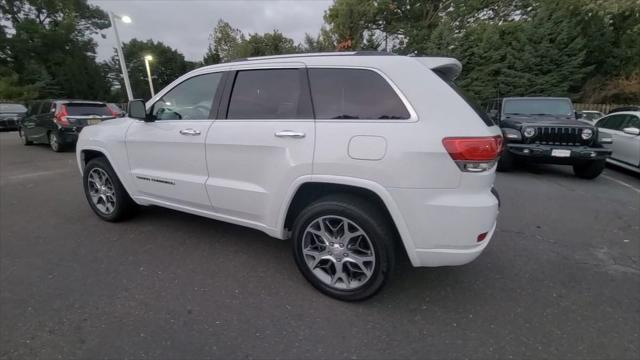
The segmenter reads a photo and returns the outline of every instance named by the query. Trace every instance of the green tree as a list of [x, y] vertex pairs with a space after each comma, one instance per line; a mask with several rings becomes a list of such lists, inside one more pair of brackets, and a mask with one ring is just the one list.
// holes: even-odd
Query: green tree
[[95, 60], [95, 52], [96, 44], [90, 36], [109, 26], [107, 14], [97, 7], [89, 4], [84, 0], [62, 0], [54, 1], [32, 0], [0, 0], [1, 19], [12, 31], [3, 31], [3, 44], [0, 48], [3, 72], [8, 78], [3, 81], [5, 85], [30, 88], [29, 97], [62, 97], [100, 99], [108, 95], [109, 85]]
[[[148, 99], [151, 97], [144, 61], [145, 55], [150, 55], [154, 58], [150, 63], [150, 65], [154, 87], [157, 91], [163, 88], [180, 76], [195, 68], [197, 64], [186, 60], [183, 54], [172, 48], [162, 43], [151, 40], [142, 41], [137, 39], [133, 39], [123, 45], [124, 56], [126, 60], [132, 89], [134, 97]], [[118, 84], [121, 90], [120, 95], [121, 100], [125, 100], [124, 85], [120, 75], [120, 67], [117, 56], [115, 54], [108, 63], [109, 77]]]
[[240, 42], [236, 50], [238, 57], [245, 57], [262, 56], [295, 53], [299, 50], [296, 46], [293, 40], [285, 36], [280, 32], [274, 29], [272, 33], [256, 34], [251, 34]]

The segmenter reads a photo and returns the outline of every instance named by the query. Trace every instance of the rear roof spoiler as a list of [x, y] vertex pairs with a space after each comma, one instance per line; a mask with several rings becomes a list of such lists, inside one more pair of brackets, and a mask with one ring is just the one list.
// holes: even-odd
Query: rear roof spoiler
[[462, 70], [462, 64], [458, 60], [454, 58], [442, 57], [416, 57], [415, 59], [435, 72], [444, 79], [448, 81], [453, 81], [458, 77]]

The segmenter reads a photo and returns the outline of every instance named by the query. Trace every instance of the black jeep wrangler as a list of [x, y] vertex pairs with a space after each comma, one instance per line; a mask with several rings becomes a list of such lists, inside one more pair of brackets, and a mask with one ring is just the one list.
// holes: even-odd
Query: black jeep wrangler
[[505, 144], [505, 148], [498, 164], [498, 171], [510, 171], [516, 162], [528, 161], [555, 164], [572, 165], [575, 175], [582, 178], [593, 179], [600, 175], [604, 169], [606, 159], [612, 153], [601, 144], [610, 144], [612, 140], [607, 134], [599, 134], [597, 128], [577, 120], [580, 116], [575, 112], [571, 100], [567, 98], [543, 97], [511, 97], [491, 100], [486, 104], [487, 114], [502, 128]]

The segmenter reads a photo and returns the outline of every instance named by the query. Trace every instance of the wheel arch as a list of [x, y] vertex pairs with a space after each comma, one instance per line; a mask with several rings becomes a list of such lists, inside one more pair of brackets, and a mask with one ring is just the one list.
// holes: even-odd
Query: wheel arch
[[106, 149], [100, 147], [90, 146], [86, 146], [77, 151], [77, 159], [78, 165], [80, 169], [80, 173], [84, 176], [84, 170], [89, 161], [93, 159], [102, 157], [108, 162], [111, 167], [118, 177], [123, 186], [131, 198], [135, 200], [135, 198], [131, 195], [135, 193], [133, 193], [130, 185], [118, 167], [119, 166], [114, 166], [115, 163], [112, 156], [110, 154]]
[[412, 263], [416, 263], [414, 252], [415, 247], [409, 233], [408, 229], [394, 200], [384, 187], [374, 182], [367, 180], [347, 177], [314, 175], [300, 179], [295, 183], [285, 201], [280, 216], [278, 228], [283, 239], [289, 237], [291, 227], [298, 213], [307, 205], [324, 196], [337, 193], [342, 193], [355, 195], [373, 203], [388, 219]]

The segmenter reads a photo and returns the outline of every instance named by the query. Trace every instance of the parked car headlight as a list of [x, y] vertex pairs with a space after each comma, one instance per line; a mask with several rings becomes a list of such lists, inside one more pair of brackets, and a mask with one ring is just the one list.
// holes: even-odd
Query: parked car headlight
[[536, 132], [535, 128], [529, 127], [528, 127], [524, 129], [523, 134], [525, 137], [530, 138], [534, 136], [535, 136]]
[[588, 129], [583, 129], [581, 136], [583, 140], [587, 140], [591, 138], [593, 135], [593, 130], [586, 128]]

